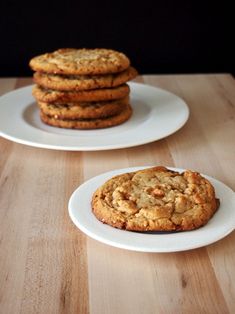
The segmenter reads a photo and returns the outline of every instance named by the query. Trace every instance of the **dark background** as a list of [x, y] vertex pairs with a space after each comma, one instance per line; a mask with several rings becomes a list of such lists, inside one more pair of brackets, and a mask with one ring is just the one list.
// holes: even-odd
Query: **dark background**
[[232, 46], [234, 45], [234, 23], [232, 19], [232, 8], [225, 2], [214, 2], [166, 1], [162, 2], [156, 1], [81, 1], [67, 0], [63, 2], [55, 1], [46, 1], [30, 2], [10, 0], [1, 2], [0, 7], [1, 18], [0, 23], [1, 47], [0, 52], [0, 76], [31, 76], [32, 72], [28, 66], [29, 59], [37, 55], [64, 47], [83, 48], [95, 48], [99, 47], [116, 49], [122, 51], [128, 55], [134, 65], [141, 74], [158, 73], [156, 74], [229, 72], [235, 74], [234, 50]]

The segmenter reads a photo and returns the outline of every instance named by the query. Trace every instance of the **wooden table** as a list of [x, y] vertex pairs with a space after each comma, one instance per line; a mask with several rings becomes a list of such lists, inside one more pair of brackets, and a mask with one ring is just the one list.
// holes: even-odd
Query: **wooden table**
[[[138, 77], [136, 81], [163, 88], [176, 94], [186, 101], [190, 109], [190, 117], [185, 126], [174, 134], [164, 139], [148, 144], [130, 148], [107, 151], [81, 152], [58, 151], [31, 147], [18, 144], [0, 137], [0, 313], [8, 314], [25, 313], [89, 313], [93, 314], [136, 313], [207, 313], [235, 313], [235, 232], [230, 233], [227, 237], [206, 247], [177, 253], [142, 253], [115, 248], [98, 242], [84, 235], [71, 221], [68, 214], [68, 201], [72, 193], [81, 183], [94, 176], [113, 169], [143, 165], [161, 165], [193, 169], [217, 178], [235, 190], [235, 82], [232, 76], [227, 74], [218, 75], [186, 75], [146, 76]], [[30, 78], [13, 79], [0, 79], [0, 90], [1, 94], [32, 83]]]

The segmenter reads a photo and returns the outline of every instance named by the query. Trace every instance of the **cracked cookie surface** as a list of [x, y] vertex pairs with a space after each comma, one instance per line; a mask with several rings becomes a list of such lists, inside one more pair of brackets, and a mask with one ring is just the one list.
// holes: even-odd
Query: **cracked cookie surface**
[[128, 68], [130, 64], [129, 58], [124, 54], [120, 52], [114, 50], [108, 49], [87, 49], [85, 48], [81, 49], [66, 48], [60, 49], [50, 53], [46, 53], [35, 57], [30, 60], [29, 64], [32, 70], [42, 72], [58, 74], [73, 75], [93, 75], [100, 74], [113, 73], [120, 72]]
[[163, 167], [154, 167], [135, 172], [122, 174], [114, 177], [109, 180], [96, 190], [92, 198], [92, 210], [96, 218], [102, 222], [117, 228], [135, 231], [175, 231], [192, 230], [200, 227], [206, 224], [213, 215], [219, 206], [219, 201], [215, 196], [214, 188], [211, 183], [197, 172], [188, 170], [182, 173], [175, 172]]
[[121, 72], [109, 74], [99, 75], [89, 75], [91, 76], [85, 75], [74, 75], [66, 76], [64, 75], [50, 74], [39, 72], [34, 73], [34, 81], [39, 85], [45, 88], [63, 91], [89, 90], [91, 89], [106, 88], [115, 87], [123, 84], [135, 78], [138, 74], [136, 70], [132, 67], [127, 67], [129, 68]]
[[40, 86], [36, 85], [33, 87], [32, 92], [33, 96], [39, 101], [48, 103], [52, 103], [63, 104], [67, 102], [96, 101], [101, 101], [119, 99], [128, 96], [130, 92], [130, 87], [126, 84], [124, 84], [119, 86], [111, 88], [97, 89], [91, 90], [69, 91], [59, 91], [48, 89], [41, 88]]
[[47, 124], [52, 126], [64, 128], [77, 129], [97, 129], [111, 127], [118, 125], [125, 122], [126, 121], [131, 117], [132, 113], [132, 109], [130, 105], [126, 105], [121, 112], [115, 115], [109, 117], [89, 119], [60, 119], [48, 116], [41, 109], [40, 112], [40, 116], [42, 121]]
[[62, 104], [54, 104], [46, 103], [38, 101], [38, 105], [42, 112], [47, 115], [56, 119], [81, 119], [81, 118], [85, 119], [89, 119], [93, 118], [93, 119], [111, 116], [115, 115], [119, 113], [128, 105], [129, 101], [129, 96], [121, 99], [108, 101], [92, 102], [82, 102]]

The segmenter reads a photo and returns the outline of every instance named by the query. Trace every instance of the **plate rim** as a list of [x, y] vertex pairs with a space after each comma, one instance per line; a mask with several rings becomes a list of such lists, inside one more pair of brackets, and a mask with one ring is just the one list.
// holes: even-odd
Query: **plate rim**
[[[208, 245], [212, 244], [224, 238], [233, 231], [235, 230], [235, 220], [233, 224], [229, 224], [229, 228], [227, 228], [225, 232], [214, 237], [203, 241], [203, 243], [198, 243], [190, 246], [186, 244], [184, 248], [181, 247], [160, 249], [155, 247], [150, 248], [138, 247], [127, 244], [123, 245], [123, 244], [117, 243], [113, 240], [107, 239], [103, 237], [95, 235], [91, 230], [87, 230], [87, 228], [80, 224], [74, 214], [73, 202], [77, 195], [76, 195], [80, 189], [95, 182], [95, 186], [100, 186], [104, 182], [113, 176], [118, 174], [137, 170], [152, 167], [154, 166], [138, 166], [136, 167], [130, 167], [126, 168], [116, 169], [102, 173], [87, 180], [78, 186], [73, 192], [70, 197], [68, 204], [68, 208], [69, 216], [72, 221], [76, 227], [89, 237], [99, 242], [115, 247], [132, 251], [144, 252], [149, 253], [168, 253], [185, 251], [198, 248], [204, 247]], [[202, 175], [211, 180], [213, 185], [217, 187], [221, 186], [233, 196], [232, 200], [235, 204], [235, 192], [228, 186], [222, 182], [208, 175], [202, 174]], [[128, 235], [135, 234], [141, 235], [141, 233], [134, 233], [124, 230], [117, 229], [102, 223], [92, 216], [92, 211], [90, 211], [91, 217], [95, 221], [99, 224], [100, 228], [106, 229], [108, 228], [111, 233], [125, 233], [130, 232]], [[180, 234], [186, 235], [185, 234], [191, 235], [197, 233], [203, 233], [203, 228], [205, 228], [204, 231], [208, 229], [208, 224], [200, 228], [195, 230], [169, 234], [166, 236], [176, 236], [177, 239]], [[166, 167], [170, 169], [181, 172], [187, 170], [183, 168], [170, 167]], [[102, 182], [96, 183], [97, 179], [99, 182], [100, 178]], [[147, 237], [152, 236], [152, 234], [148, 234]], [[165, 234], [161, 234], [161, 237], [166, 235]], [[158, 237], [158, 234], [153, 235]], [[91, 199], [91, 193], [90, 196]], [[234, 216], [235, 219], [235, 213]]]
[[[164, 96], [165, 97], [170, 97], [176, 101], [179, 102], [182, 107], [182, 111], [185, 116], [182, 120], [177, 127], [169, 130], [164, 134], [160, 136], [152, 135], [153, 136], [148, 135], [147, 139], [143, 138], [142, 140], [138, 139], [131, 139], [131, 142], [126, 141], [122, 141], [122, 143], [114, 143], [91, 145], [77, 145], [73, 144], [67, 145], [65, 140], [65, 144], [51, 143], [46, 143], [41, 141], [37, 141], [29, 138], [23, 138], [15, 135], [9, 134], [9, 131], [1, 130], [0, 128], [0, 136], [14, 142], [34, 147], [41, 148], [58, 150], [69, 151], [93, 151], [110, 150], [126, 148], [138, 146], [160, 140], [169, 136], [175, 133], [185, 125], [188, 120], [190, 112], [187, 103], [181, 98], [173, 93], [169, 91], [152, 85], [130, 81], [128, 83], [132, 89], [137, 89], [132, 91], [132, 95], [138, 94], [138, 89], [150, 89], [154, 92]], [[24, 95], [20, 97], [28, 97], [28, 100], [34, 100], [33, 96], [29, 92], [35, 84], [32, 84], [16, 89], [4, 94], [0, 98], [0, 106], [1, 104], [1, 100], [7, 97], [11, 97], [19, 93], [25, 93], [28, 95]], [[44, 130], [37, 129], [36, 133], [37, 132], [49, 134], [53, 136], [62, 137], [66, 135], [62, 134], [51, 133]], [[28, 105], [25, 99], [26, 104], [24, 105], [24, 109], [26, 109]], [[25, 127], [28, 128], [27, 124]]]

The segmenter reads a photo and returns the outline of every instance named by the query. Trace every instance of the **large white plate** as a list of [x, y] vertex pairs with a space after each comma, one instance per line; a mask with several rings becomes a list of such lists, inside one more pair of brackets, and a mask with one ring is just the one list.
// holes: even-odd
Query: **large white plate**
[[[131, 168], [121, 169], [105, 173], [89, 180], [76, 189], [69, 200], [69, 215], [76, 226], [87, 235], [96, 240], [115, 247], [136, 251], [149, 252], [170, 252], [183, 251], [208, 245], [221, 239], [227, 235], [235, 229], [235, 194], [231, 189], [221, 182], [213, 178], [206, 176], [215, 187], [216, 195], [220, 200], [220, 206], [218, 210], [209, 222], [204, 226], [196, 230], [184, 232], [162, 233], [139, 233], [116, 229], [100, 222], [96, 218], [93, 214], [91, 208], [91, 199], [92, 195], [97, 188], [107, 180], [113, 176], [122, 173], [135, 171], [144, 167]], [[182, 172], [184, 169], [171, 168], [170, 169]]]
[[148, 85], [135, 83], [130, 82], [131, 92], [131, 102], [133, 109], [133, 115], [130, 120], [121, 125], [109, 128], [97, 130], [74, 130], [64, 129], [48, 126], [41, 122], [39, 116], [39, 111], [31, 94], [32, 90], [32, 86], [21, 88], [6, 94], [0, 97], [0, 136], [19, 143], [37, 147], [60, 150], [83, 151], [114, 149], [135, 146], [161, 139], [175, 132], [183, 126], [187, 120], [189, 115], [188, 107], [182, 99], [168, 92]]

